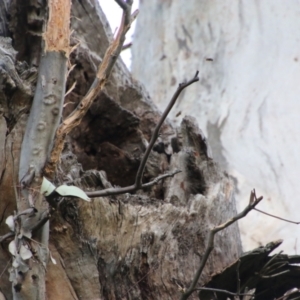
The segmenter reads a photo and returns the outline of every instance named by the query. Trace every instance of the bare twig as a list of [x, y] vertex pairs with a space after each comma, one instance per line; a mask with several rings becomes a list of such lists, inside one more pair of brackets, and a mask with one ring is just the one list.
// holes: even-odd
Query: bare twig
[[12, 258], [10, 258], [7, 263], [5, 267], [0, 275], [0, 279], [1, 279], [4, 273], [8, 267], [8, 266], [11, 262]]
[[178, 173], [182, 171], [179, 170], [175, 170], [175, 171], [161, 175], [157, 177], [153, 180], [152, 181], [142, 185], [140, 188], [137, 188], [135, 184], [133, 185], [121, 188], [110, 188], [102, 190], [90, 192], [86, 192], [87, 195], [92, 198], [95, 197], [100, 197], [104, 196], [115, 195], [133, 192], [139, 189], [142, 189], [150, 187], [156, 184], [161, 180], [169, 177], [173, 177], [173, 176]]
[[197, 71], [194, 77], [190, 80], [186, 82], [180, 83], [170, 102], [161, 117], [157, 125], [154, 130], [149, 144], [143, 157], [138, 169], [134, 184], [130, 186], [121, 188], [111, 188], [103, 190], [91, 192], [87, 192], [88, 197], [96, 197], [121, 194], [131, 192], [151, 186], [155, 184], [160, 180], [164, 178], [173, 176], [180, 171], [175, 171], [170, 174], [165, 174], [158, 177], [151, 182], [146, 184], [142, 184], [142, 179], [145, 167], [146, 164], [153, 147], [159, 135], [160, 128], [174, 105], [180, 94], [185, 88], [199, 80], [198, 74], [199, 72]]
[[240, 272], [241, 259], [239, 259], [238, 262], [236, 271], [237, 275], [237, 294], [239, 294], [241, 289], [241, 285], [240, 274], [239, 270]]
[[280, 217], [273, 215], [263, 211], [256, 208], [253, 209], [261, 213], [277, 219], [290, 223], [294, 224], [298, 224], [296, 225], [300, 224], [300, 222], [293, 221]]
[[47, 209], [43, 212], [42, 213], [39, 220], [38, 221], [32, 228], [31, 231], [34, 232], [40, 229], [50, 218], [50, 210], [49, 208]]
[[16, 220], [22, 216], [27, 215], [31, 215], [37, 212], [37, 209], [33, 207], [29, 207], [31, 208], [26, 209], [19, 213], [14, 217], [14, 220]]
[[284, 251], [280, 251], [280, 252], [274, 255], [262, 268], [260, 272], [260, 274], [265, 272], [271, 268], [269, 267], [271, 267], [275, 266], [271, 264], [278, 258], [279, 254], [280, 256], [283, 252]]
[[253, 296], [253, 294], [247, 293], [234, 293], [226, 290], [213, 288], [201, 287], [199, 288], [197, 288], [192, 291], [203, 290], [210, 291], [219, 293], [223, 293], [237, 297], [242, 296]]
[[102, 91], [109, 77], [113, 67], [122, 49], [125, 40], [125, 36], [128, 31], [138, 12], [137, 10], [131, 15], [132, 0], [125, 1], [119, 0], [115, 0], [123, 10], [122, 21], [115, 39], [107, 50], [101, 63], [98, 68], [97, 74], [95, 79], [87, 93], [73, 112], [63, 122], [59, 127], [56, 132], [54, 143], [48, 163], [45, 167], [44, 172], [49, 178], [53, 178], [54, 173], [56, 169], [56, 165], [58, 161], [63, 148], [66, 135], [73, 129], [78, 126], [100, 91]]
[[287, 265], [288, 265], [288, 261], [280, 261], [273, 263], [282, 253], [284, 251], [280, 251], [280, 252], [273, 256], [263, 267], [257, 275], [261, 277], [262, 278], [271, 278], [276, 277], [285, 273], [291, 272], [289, 271], [291, 270], [287, 270], [271, 274], [271, 273], [276, 271]]
[[[280, 251], [280, 252], [276, 254], [272, 257], [267, 262], [256, 275], [263, 278], [264, 276], [268, 276], [271, 272], [279, 269], [280, 268], [275, 266], [279, 264], [282, 266], [286, 264], [287, 263], [278, 262], [273, 264], [273, 262], [277, 259], [279, 255], [281, 255], [283, 251]], [[251, 282], [253, 282], [253, 278], [249, 278], [246, 282], [244, 282], [240, 289], [243, 290], [248, 287], [251, 286]]]
[[283, 274], [288, 273], [291, 271], [289, 270], [284, 270], [286, 271], [279, 272], [275, 274], [269, 275], [260, 275], [261, 278], [273, 278], [279, 276]]
[[222, 224], [217, 226], [211, 230], [209, 234], [208, 243], [206, 249], [199, 267], [190, 286], [185, 293], [182, 294], [181, 299], [182, 300], [186, 300], [193, 292], [194, 291], [200, 277], [208, 259], [210, 254], [214, 247], [214, 238], [216, 233], [228, 227], [240, 219], [246, 216], [250, 211], [254, 209], [257, 204], [264, 198], [262, 197], [257, 198], [255, 194], [255, 190], [252, 190], [250, 196], [250, 200], [248, 206], [241, 212], [226, 222]]
[[153, 180], [145, 184], [142, 184], [142, 187], [143, 189], [149, 187], [153, 186], [153, 185], [158, 183], [161, 180], [169, 177], [173, 177], [176, 174], [181, 172], [181, 170], [177, 170], [173, 171], [174, 172], [164, 174], [157, 177]]
[[[49, 220], [50, 216], [50, 209], [46, 209], [41, 215], [41, 216], [37, 223], [33, 225], [33, 227], [29, 230], [33, 232], [38, 230], [39, 229]], [[14, 216], [14, 221], [15, 221], [21, 216], [28, 214], [34, 213], [35, 208], [30, 208], [25, 211], [22, 212], [17, 215]], [[8, 233], [2, 236], [0, 236], [0, 243], [9, 238], [13, 236], [15, 236], [15, 232], [8, 232]]]
[[[300, 292], [300, 290], [297, 288], [293, 288], [295, 289], [292, 289], [288, 291], [282, 296], [279, 298], [273, 299], [275, 300], [279, 300], [288, 299], [286, 298], [293, 294], [296, 293]], [[296, 297], [298, 298], [292, 298], [295, 299], [299, 299], [300, 297]]]
[[[124, 10], [126, 10], [127, 6], [127, 3], [125, 1], [121, 0], [115, 0], [116, 4], [117, 2], [119, 6]], [[132, 1], [131, 2], [132, 4]]]
[[161, 117], [153, 133], [149, 144], [144, 155], [139, 167], [136, 177], [135, 185], [139, 188], [142, 186], [142, 178], [144, 171], [145, 166], [151, 151], [158, 137], [159, 131], [162, 125], [176, 101], [180, 94], [185, 88], [194, 83], [198, 81], [199, 81], [199, 76], [198, 78], [199, 71], [197, 71], [192, 79], [187, 82], [181, 83], [179, 85], [170, 102]]
[[15, 235], [14, 232], [8, 232], [8, 233], [2, 236], [0, 236], [0, 243], [9, 238]]
[[131, 48], [132, 44], [132, 42], [131, 42], [127, 44], [126, 44], [122, 47], [122, 51], [126, 50], [130, 48]]

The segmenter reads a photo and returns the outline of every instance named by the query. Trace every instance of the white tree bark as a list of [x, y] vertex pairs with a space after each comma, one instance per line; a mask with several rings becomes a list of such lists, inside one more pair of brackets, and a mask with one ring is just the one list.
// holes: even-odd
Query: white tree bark
[[[259, 194], [265, 195], [265, 199], [258, 208], [289, 219], [299, 220], [297, 205], [300, 188], [298, 181], [300, 174], [300, 162], [297, 158], [300, 141], [298, 130], [300, 124], [298, 96], [300, 92], [299, 78], [300, 74], [300, 36], [299, 1], [262, 0], [258, 1], [204, 1], [194, 0], [154, 1], [140, 1], [140, 12], [133, 47], [133, 74], [146, 85], [153, 99], [161, 109], [165, 107], [168, 100], [181, 79], [186, 78], [197, 69], [200, 71], [200, 85], [195, 85], [187, 90], [172, 113], [175, 122], [179, 122], [187, 114], [194, 116], [198, 121], [200, 128], [205, 132], [212, 147], [214, 158], [237, 179], [238, 194], [237, 198], [240, 209], [244, 206], [251, 188], [255, 187]], [[258, 213], [253, 213], [240, 223], [245, 249], [282, 237], [285, 241], [282, 247], [290, 251], [296, 251], [298, 242], [299, 228], [295, 225], [285, 223]]]

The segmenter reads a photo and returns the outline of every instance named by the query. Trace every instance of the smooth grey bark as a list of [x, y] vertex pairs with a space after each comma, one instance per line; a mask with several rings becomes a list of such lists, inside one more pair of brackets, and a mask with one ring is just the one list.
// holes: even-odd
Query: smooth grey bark
[[[48, 153], [52, 146], [54, 134], [61, 118], [64, 96], [67, 66], [67, 57], [61, 53], [43, 53], [41, 61], [39, 57], [39, 51], [30, 54], [31, 63], [40, 61], [38, 82], [37, 87], [32, 85], [30, 81], [26, 80], [27, 75], [36, 70], [30, 71], [25, 61], [20, 68], [20, 63], [16, 61], [16, 53], [11, 47], [8, 39], [3, 39], [1, 44], [2, 82], [4, 89], [10, 81], [11, 85], [7, 91], [8, 97], [13, 93], [24, 93], [29, 99], [35, 87], [35, 95], [27, 124], [24, 139], [19, 153], [13, 153], [12, 148], [8, 154], [11, 158], [13, 166], [7, 165], [6, 169], [12, 168], [12, 187], [15, 194], [11, 201], [15, 200], [17, 205], [17, 215], [29, 208], [35, 206], [35, 211], [31, 211], [20, 218], [22, 222], [15, 229], [15, 239], [16, 251], [10, 271], [10, 280], [12, 284], [13, 299], [45, 299], [45, 277], [48, 254], [49, 224], [42, 220], [47, 210], [47, 204], [38, 193], [39, 185], [41, 181], [42, 169], [46, 162]], [[32, 26], [37, 30], [42, 28], [46, 20], [45, 10], [41, 1], [28, 3], [22, 3], [24, 8], [23, 16], [18, 14], [18, 3], [8, 2], [1, 12], [6, 22], [10, 19], [11, 23], [4, 24], [12, 30], [11, 35], [15, 38], [14, 46], [23, 49], [27, 46], [22, 44], [23, 37], [18, 36], [18, 30], [25, 30]], [[3, 112], [7, 122], [18, 122], [21, 116], [15, 115], [13, 103], [4, 95], [2, 104], [5, 108], [5, 99], [8, 106]], [[26, 262], [19, 252], [20, 247], [27, 246], [36, 257]], [[34, 49], [41, 49], [41, 39], [37, 39], [35, 45], [29, 45]], [[20, 101], [23, 106], [20, 113], [26, 117], [27, 107]], [[21, 143], [23, 132], [18, 137], [18, 141], [12, 141], [12, 145]], [[24, 17], [28, 20], [25, 28], [19, 28], [23, 25]], [[42, 229], [36, 232], [37, 224], [44, 225]], [[24, 237], [32, 233], [34, 241]], [[15, 178], [19, 168], [19, 179]], [[19, 161], [20, 157], [20, 167], [14, 163]], [[6, 30], [3, 34], [9, 35], [10, 32]], [[8, 157], [3, 157], [4, 162]], [[21, 71], [23, 76], [20, 76]]]
[[8, 23], [7, 14], [8, 9], [9, 5], [9, 0], [2, 0], [0, 4], [0, 36], [5, 37], [9, 35]]
[[[34, 207], [35, 211], [27, 215], [22, 216], [19, 231], [16, 230], [16, 235], [20, 236], [15, 238], [17, 249], [22, 245], [29, 245], [31, 252], [35, 254], [36, 258], [29, 258], [29, 261], [24, 262], [20, 254], [16, 254], [13, 265], [10, 271], [10, 280], [12, 281], [13, 299], [45, 299], [46, 295], [46, 279], [45, 277], [48, 260], [49, 223], [42, 220], [44, 217], [47, 218], [48, 205], [39, 192], [40, 185], [42, 181], [42, 172], [52, 148], [55, 133], [61, 119], [64, 100], [67, 69], [67, 54], [61, 51], [55, 51], [47, 49], [47, 39], [45, 35], [43, 37], [43, 48], [41, 55], [38, 72], [38, 78], [23, 140], [20, 153], [19, 179], [20, 191], [17, 203], [18, 213]], [[22, 236], [24, 231], [32, 233], [34, 239], [31, 243]], [[14, 264], [17, 259], [21, 261], [20, 265]], [[39, 223], [42, 228], [38, 228], [38, 232], [34, 232], [38, 226]], [[28, 264], [29, 269], [23, 267], [23, 264]], [[34, 247], [34, 243], [41, 244]], [[49, 23], [46, 27], [50, 27]], [[48, 22], [45, 18], [45, 23]]]
[[[22, 188], [21, 194], [17, 202], [18, 212], [23, 211], [28, 208], [34, 206], [37, 211], [30, 222], [33, 227], [37, 225], [32, 220], [41, 218], [48, 205], [35, 191], [32, 192], [31, 186], [40, 186], [32, 183], [41, 181], [42, 170], [47, 160], [50, 151], [52, 147], [54, 135], [60, 121], [64, 98], [67, 67], [65, 54], [57, 52], [48, 52], [41, 57], [38, 73], [39, 74], [34, 97], [26, 127], [20, 154], [19, 181]], [[13, 281], [13, 291], [14, 299], [44, 299], [45, 295], [45, 267], [48, 262], [48, 254], [49, 224], [47, 222], [35, 237], [42, 246], [43, 251], [37, 252], [38, 263], [33, 262], [33, 267], [28, 272], [24, 274], [25, 280], [15, 278]], [[32, 231], [31, 227], [26, 226], [26, 219], [22, 217], [22, 226], [28, 231]], [[32, 278], [36, 278], [34, 283], [26, 280], [26, 277]], [[17, 288], [21, 283], [22, 289]], [[17, 267], [16, 272], [20, 271]], [[30, 288], [26, 287], [28, 284]]]
[[20, 164], [19, 177], [21, 182], [31, 167], [33, 167], [35, 171], [35, 176], [39, 176], [41, 173], [53, 144], [54, 135], [59, 123], [60, 123], [65, 91], [66, 76], [67, 70], [66, 58], [64, 54], [57, 52], [52, 52], [42, 55], [39, 67], [39, 75], [36, 87], [35, 94], [31, 108], [23, 141]]

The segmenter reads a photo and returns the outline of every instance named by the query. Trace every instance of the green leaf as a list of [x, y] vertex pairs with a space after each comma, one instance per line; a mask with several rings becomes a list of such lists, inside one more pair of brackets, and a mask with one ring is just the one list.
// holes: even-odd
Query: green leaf
[[84, 191], [79, 188], [75, 186], [60, 185], [56, 190], [56, 192], [62, 196], [74, 196], [82, 199], [89, 202], [90, 200], [90, 199], [86, 194]]
[[55, 186], [48, 180], [44, 177], [43, 178], [42, 184], [41, 186], [40, 193], [45, 196], [49, 196], [55, 189]]

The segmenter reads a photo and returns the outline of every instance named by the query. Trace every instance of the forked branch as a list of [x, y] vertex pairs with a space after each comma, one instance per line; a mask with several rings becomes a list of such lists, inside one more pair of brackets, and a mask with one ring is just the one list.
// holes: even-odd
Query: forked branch
[[142, 179], [147, 161], [155, 143], [159, 135], [159, 132], [163, 123], [174, 105], [180, 94], [184, 89], [195, 82], [200, 81], [198, 76], [199, 72], [197, 71], [194, 77], [190, 80], [186, 82], [180, 83], [171, 100], [161, 117], [157, 125], [154, 130], [149, 144], [143, 157], [138, 169], [134, 184], [130, 186], [119, 188], [112, 188], [96, 191], [85, 193], [90, 197], [96, 197], [121, 194], [133, 192], [142, 189], [149, 187], [155, 184], [160, 180], [165, 178], [174, 176], [176, 173], [180, 172], [179, 170], [159, 176], [152, 181], [146, 184], [142, 184]]
[[206, 249], [199, 267], [196, 273], [192, 282], [189, 287], [182, 295], [180, 299], [181, 300], [186, 300], [193, 292], [197, 290], [196, 286], [198, 282], [204, 268], [211, 252], [214, 248], [214, 238], [216, 233], [228, 227], [240, 219], [244, 218], [250, 211], [255, 209], [256, 205], [264, 198], [262, 196], [258, 198], [256, 197], [255, 190], [251, 191], [249, 203], [247, 207], [241, 212], [229, 220], [222, 224], [217, 226], [210, 231], [208, 239], [208, 243]]
[[175, 170], [175, 171], [161, 175], [157, 177], [150, 182], [143, 184], [139, 187], [138, 188], [135, 184], [130, 186], [117, 188], [109, 188], [107, 189], [90, 192], [86, 192], [86, 193], [90, 198], [107, 196], [112, 195], [117, 195], [127, 193], [131, 193], [140, 189], [143, 189], [148, 188], [156, 184], [161, 180], [169, 177], [173, 177], [173, 176], [178, 173], [182, 171], [179, 170]]
[[132, 0], [128, 0], [127, 2], [120, 0], [115, 0], [123, 10], [123, 12], [121, 24], [115, 39], [107, 50], [101, 63], [98, 68], [97, 74], [95, 79], [87, 93], [72, 113], [65, 119], [56, 132], [54, 143], [49, 160], [44, 170], [44, 174], [50, 178], [53, 178], [57, 163], [59, 160], [60, 155], [63, 149], [65, 139], [67, 134], [73, 129], [80, 124], [82, 119], [85, 115], [100, 91], [102, 91], [108, 79], [114, 65], [122, 49], [125, 40], [125, 36], [138, 13], [138, 11], [136, 11], [131, 15]]

